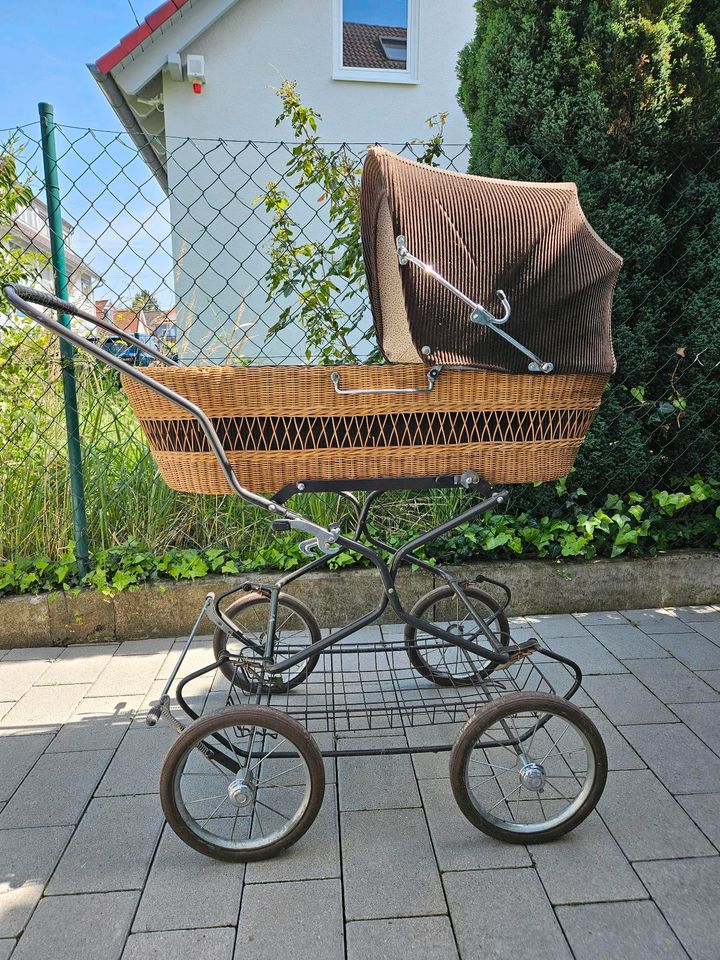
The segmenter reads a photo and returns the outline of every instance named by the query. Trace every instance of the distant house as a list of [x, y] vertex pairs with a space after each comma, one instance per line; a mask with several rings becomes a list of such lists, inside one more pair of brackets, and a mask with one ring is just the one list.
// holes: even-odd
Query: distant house
[[[267, 182], [279, 180], [288, 155], [276, 141], [293, 138], [290, 129], [274, 125], [280, 108], [275, 91], [283, 79], [296, 80], [303, 100], [322, 115], [321, 140], [355, 145], [360, 154], [369, 142], [400, 146], [427, 133], [426, 119], [447, 110], [446, 143], [466, 144], [468, 137], [467, 123], [457, 103], [456, 54], [474, 33], [474, 0], [181, 0], [168, 0], [89, 68], [156, 177], [169, 196], [179, 324], [184, 359], [221, 361], [234, 352], [258, 360], [282, 360], [302, 350], [302, 332], [294, 328], [268, 338], [268, 329], [277, 318], [278, 308], [267, 303], [262, 279], [267, 269], [268, 222], [256, 200]], [[320, 229], [314, 201], [306, 206], [309, 229]]]
[[[156, 310], [143, 310], [137, 311], [124, 307], [114, 307], [109, 300], [97, 300], [94, 305], [94, 312], [97, 317], [106, 319], [120, 330], [134, 335], [141, 334], [152, 334], [164, 343], [171, 346], [177, 342], [178, 336], [175, 307], [168, 311]], [[107, 334], [98, 326], [95, 331], [99, 337], [103, 337]]]

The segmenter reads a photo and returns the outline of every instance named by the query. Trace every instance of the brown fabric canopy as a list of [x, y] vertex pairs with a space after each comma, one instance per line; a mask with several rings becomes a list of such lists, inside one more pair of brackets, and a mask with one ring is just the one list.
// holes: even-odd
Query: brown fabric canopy
[[408, 251], [434, 268], [461, 291], [495, 315], [503, 313], [495, 292], [504, 289], [513, 310], [504, 330], [544, 360], [552, 362], [556, 373], [610, 374], [616, 369], [611, 337], [611, 300], [622, 259], [594, 233], [581, 210], [576, 185], [506, 181], [451, 172], [411, 161], [379, 148], [370, 148], [364, 167], [360, 197], [364, 259], [376, 330], [383, 353], [389, 361], [473, 365], [514, 373], [527, 373], [529, 359], [491, 330], [469, 321], [471, 309], [415, 264], [399, 265], [396, 252], [396, 236], [404, 235]]

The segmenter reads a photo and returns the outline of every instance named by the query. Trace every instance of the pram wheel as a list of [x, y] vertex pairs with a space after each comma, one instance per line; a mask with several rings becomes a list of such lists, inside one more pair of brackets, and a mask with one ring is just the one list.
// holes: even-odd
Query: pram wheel
[[246, 706], [227, 708], [197, 720], [186, 728], [168, 752], [161, 774], [160, 793], [164, 814], [171, 827], [184, 842], [205, 855], [221, 860], [242, 862], [269, 858], [296, 842], [312, 824], [321, 806], [325, 784], [324, 764], [319, 748], [306, 729], [289, 716], [271, 708]]
[[[245, 637], [262, 648], [265, 644], [270, 606], [270, 596], [258, 593], [252, 593], [239, 598], [226, 609], [225, 614], [238, 626], [238, 636], [230, 636], [220, 628], [216, 628], [213, 637], [213, 650], [217, 660], [226, 650], [232, 657], [254, 658], [261, 659], [240, 637]], [[279, 596], [276, 624], [275, 659], [285, 658], [319, 640], [320, 630], [313, 614], [304, 603], [282, 592]], [[318, 663], [319, 655], [315, 655], [286, 671], [259, 680], [232, 660], [221, 663], [220, 668], [225, 677], [245, 691], [253, 693], [259, 690], [271, 690], [277, 693], [284, 693], [304, 681]]]
[[[510, 630], [507, 618], [499, 602], [474, 584], [467, 584], [462, 588], [476, 612], [475, 618], [450, 586], [442, 586], [423, 596], [411, 610], [412, 615], [441, 625], [450, 631], [466, 638], [476, 637], [479, 644], [487, 646], [489, 641], [478, 629], [476, 617], [488, 622], [500, 645], [507, 646], [510, 642]], [[490, 674], [495, 665], [481, 656], [444, 642], [408, 624], [405, 629], [404, 640], [409, 659], [415, 670], [427, 679], [440, 686], [471, 686]]]
[[450, 761], [450, 782], [457, 803], [468, 820], [486, 834], [508, 842], [531, 843], [553, 840], [572, 830], [591, 813], [603, 791], [607, 775], [607, 756], [601, 737], [592, 721], [575, 705], [557, 695], [516, 693], [504, 696], [476, 712], [460, 732], [453, 748]]

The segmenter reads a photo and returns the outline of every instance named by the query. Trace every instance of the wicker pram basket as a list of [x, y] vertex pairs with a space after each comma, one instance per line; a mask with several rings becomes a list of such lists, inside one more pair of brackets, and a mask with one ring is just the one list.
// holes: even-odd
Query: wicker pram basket
[[[268, 493], [301, 482], [408, 478], [475, 472], [491, 483], [503, 484], [553, 480], [568, 473], [591, 422], [614, 362], [610, 332], [611, 295], [621, 260], [592, 231], [581, 212], [573, 184], [519, 184], [439, 171], [372, 148], [365, 166], [360, 197], [365, 264], [378, 341], [390, 364], [331, 367], [150, 367], [146, 373], [196, 405], [211, 419], [239, 482], [256, 493]], [[226, 476], [195, 418], [127, 375], [122, 380], [166, 483], [181, 491], [218, 494], [231, 491]], [[481, 305], [502, 282], [515, 306], [506, 335], [505, 318], [497, 319]], [[405, 239], [424, 261], [403, 256]], [[435, 276], [427, 261], [442, 265], [443, 276]], [[554, 362], [539, 362], [540, 351]]]

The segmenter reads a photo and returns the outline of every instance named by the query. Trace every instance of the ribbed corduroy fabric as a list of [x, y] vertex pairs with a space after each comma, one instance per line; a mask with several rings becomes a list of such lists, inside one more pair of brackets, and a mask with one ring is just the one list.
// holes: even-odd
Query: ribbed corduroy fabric
[[[372, 309], [380, 346], [388, 360], [471, 365], [513, 373], [527, 372], [529, 360], [495, 333], [469, 321], [470, 309], [419, 267], [398, 265], [394, 244], [396, 235], [404, 235], [409, 252], [432, 266], [461, 291], [496, 315], [502, 313], [495, 291], [502, 288], [511, 302], [512, 316], [503, 329], [545, 361], [553, 362], [556, 373], [611, 374], [616, 369], [611, 336], [612, 295], [622, 259], [596, 235], [583, 214], [575, 185], [506, 181], [452, 172], [411, 161], [379, 148], [371, 148], [365, 161], [360, 198], [364, 257]], [[407, 356], [407, 331], [403, 338], [400, 325], [407, 325], [417, 356]], [[406, 345], [401, 356], [398, 344]]]

